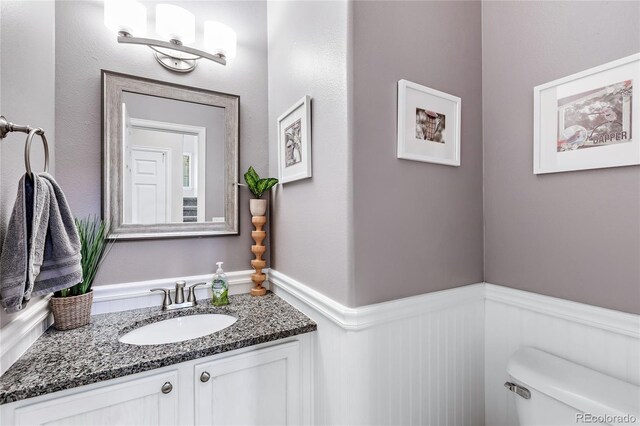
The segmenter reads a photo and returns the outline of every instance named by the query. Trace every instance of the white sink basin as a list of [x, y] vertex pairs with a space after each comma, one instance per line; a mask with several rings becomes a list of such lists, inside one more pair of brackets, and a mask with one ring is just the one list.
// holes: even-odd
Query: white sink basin
[[230, 326], [236, 322], [237, 318], [228, 315], [218, 314], [200, 314], [168, 319], [143, 326], [133, 330], [120, 337], [119, 341], [125, 343], [135, 345], [153, 345], [179, 342], [205, 336], [224, 329]]

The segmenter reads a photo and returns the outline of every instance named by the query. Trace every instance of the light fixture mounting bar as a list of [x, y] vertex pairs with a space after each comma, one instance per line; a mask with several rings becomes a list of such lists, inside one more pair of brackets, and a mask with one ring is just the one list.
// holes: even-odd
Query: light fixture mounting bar
[[118, 35], [117, 39], [118, 43], [133, 44], [152, 46], [179, 51], [210, 60], [226, 66], [226, 58], [208, 53], [204, 51], [187, 46], [180, 45], [165, 41], [146, 38]]

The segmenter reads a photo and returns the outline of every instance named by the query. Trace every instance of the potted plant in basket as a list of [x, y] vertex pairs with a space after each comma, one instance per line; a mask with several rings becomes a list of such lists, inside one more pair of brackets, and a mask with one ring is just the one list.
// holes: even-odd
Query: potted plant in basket
[[93, 300], [92, 283], [100, 266], [113, 244], [108, 242], [106, 238], [108, 231], [106, 223], [96, 217], [90, 217], [83, 219], [74, 219], [81, 243], [81, 266], [83, 274], [83, 281], [71, 287], [55, 292], [50, 302], [54, 317], [54, 326], [59, 330], [68, 330], [83, 326], [90, 322], [91, 305]]
[[260, 199], [262, 195], [278, 183], [278, 179], [274, 178], [260, 178], [254, 168], [250, 166], [248, 170], [244, 175], [245, 181], [250, 190], [256, 198], [250, 200], [250, 211], [253, 216], [265, 216], [267, 205], [267, 200]]

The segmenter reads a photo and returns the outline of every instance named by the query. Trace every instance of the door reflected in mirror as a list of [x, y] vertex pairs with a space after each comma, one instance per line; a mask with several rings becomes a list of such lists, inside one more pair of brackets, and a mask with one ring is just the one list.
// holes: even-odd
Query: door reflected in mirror
[[224, 222], [224, 108], [199, 104], [129, 92], [123, 92], [123, 99], [123, 178], [123, 224], [191, 223], [196, 222]]

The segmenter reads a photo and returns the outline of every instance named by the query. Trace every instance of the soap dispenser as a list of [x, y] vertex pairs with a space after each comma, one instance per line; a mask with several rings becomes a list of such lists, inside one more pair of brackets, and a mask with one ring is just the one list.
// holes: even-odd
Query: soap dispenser
[[228, 305], [228, 281], [227, 277], [222, 268], [223, 262], [217, 262], [217, 268], [216, 272], [213, 277], [212, 286], [212, 304], [215, 306], [219, 306]]

